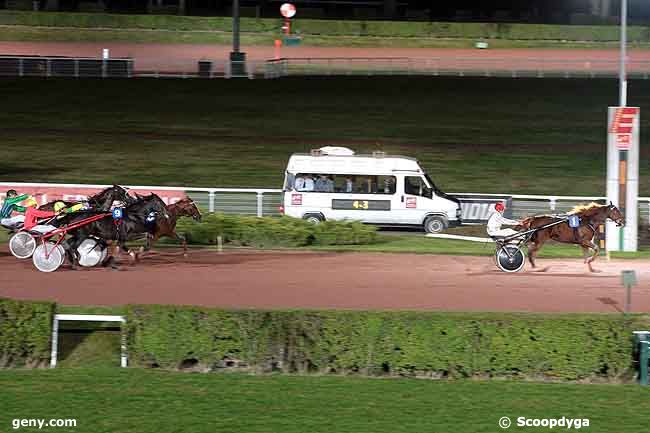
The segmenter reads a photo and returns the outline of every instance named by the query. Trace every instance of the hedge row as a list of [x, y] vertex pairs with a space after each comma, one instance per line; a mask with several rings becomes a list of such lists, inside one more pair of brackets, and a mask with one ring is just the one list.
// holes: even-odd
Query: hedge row
[[[515, 40], [615, 41], [619, 38], [619, 26], [538, 25], [532, 24], [456, 23], [375, 21], [297, 19], [296, 19], [292, 28], [299, 33], [332, 36], [416, 37], [477, 39], [484, 38]], [[0, 13], [0, 25], [48, 26], [53, 27], [154, 29], [185, 31], [232, 31], [232, 19], [228, 17], [197, 17], [166, 15], [138, 15], [90, 13], [30, 12], [4, 11]], [[278, 33], [282, 24], [281, 19], [259, 19], [242, 17], [240, 27], [242, 32], [267, 33]], [[628, 30], [628, 41], [633, 42], [650, 42], [650, 27], [630, 26]]]
[[46, 365], [50, 356], [50, 342], [53, 316], [56, 304], [48, 302], [36, 302], [18, 301], [0, 298], [0, 367], [26, 366], [31, 367]]
[[244, 366], [253, 371], [391, 375], [461, 378], [474, 377], [545, 378], [564, 380], [596, 379], [607, 380], [629, 379], [632, 375], [632, 325], [623, 321], [620, 316], [600, 315], [546, 315], [403, 312], [299, 311], [226, 311], [213, 309], [152, 306], [129, 306], [128, 316], [130, 360], [138, 365], [171, 369], [191, 367], [210, 371], [229, 366]]
[[246, 217], [215, 213], [205, 215], [200, 223], [189, 219], [182, 219], [177, 226], [177, 232], [184, 234], [189, 243], [208, 245], [217, 243], [217, 239], [220, 235], [224, 243], [248, 246], [263, 247], [298, 247], [314, 245], [370, 244], [377, 240], [376, 228], [356, 222], [346, 222], [326, 221], [316, 225], [301, 219], [286, 217]]

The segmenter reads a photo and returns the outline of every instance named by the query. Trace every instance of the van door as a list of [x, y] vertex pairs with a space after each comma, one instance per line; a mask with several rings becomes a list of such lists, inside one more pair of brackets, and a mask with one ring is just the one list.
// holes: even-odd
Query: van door
[[400, 180], [398, 187], [400, 191], [396, 198], [399, 201], [395, 207], [397, 211], [396, 214], [398, 221], [395, 223], [416, 225], [422, 223], [425, 214], [431, 210], [431, 190], [427, 185], [423, 177], [416, 175], [407, 174], [399, 176]]

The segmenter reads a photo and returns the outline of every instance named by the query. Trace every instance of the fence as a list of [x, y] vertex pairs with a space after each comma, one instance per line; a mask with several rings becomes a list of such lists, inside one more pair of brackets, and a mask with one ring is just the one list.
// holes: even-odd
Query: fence
[[37, 77], [90, 77], [113, 78], [130, 78], [133, 74], [133, 59], [123, 58], [115, 59], [80, 58], [58, 57], [26, 56], [0, 56], [0, 76]]
[[[368, 76], [379, 75], [467, 76], [502, 77], [531, 77], [598, 78], [618, 76], [618, 61], [603, 59], [563, 59], [496, 57], [477, 56], [473, 57], [459, 57], [448, 56], [432, 58], [413, 58], [401, 57], [379, 58], [342, 58], [338, 57], [322, 58], [286, 58], [268, 61], [265, 68], [265, 78], [274, 78], [289, 76], [317, 75], [319, 76], [364, 75]], [[650, 61], [630, 59], [627, 65], [629, 78], [646, 79], [650, 78]]]
[[[198, 205], [210, 212], [221, 212], [229, 214], [240, 214], [262, 216], [274, 216], [280, 214], [279, 208], [281, 204], [281, 189], [248, 188], [209, 188], [146, 186], [127, 186], [131, 191], [143, 194], [151, 192], [157, 193], [168, 204], [179, 200], [186, 195], [193, 199]], [[564, 213], [576, 205], [606, 199], [605, 197], [573, 196], [557, 196], [502, 194], [450, 193], [469, 203], [472, 198], [510, 198], [513, 218], [519, 218], [539, 213]], [[84, 197], [111, 185], [65, 184], [35, 183], [20, 183], [0, 182], [0, 190], [14, 189], [35, 195], [41, 203], [57, 199], [76, 200]], [[639, 197], [639, 222], [650, 224], [650, 197]]]

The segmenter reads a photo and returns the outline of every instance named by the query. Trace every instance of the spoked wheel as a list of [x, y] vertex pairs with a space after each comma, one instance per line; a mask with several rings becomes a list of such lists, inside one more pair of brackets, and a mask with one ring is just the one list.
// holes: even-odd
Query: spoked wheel
[[510, 245], [506, 245], [496, 250], [495, 258], [497, 266], [504, 272], [517, 272], [521, 270], [525, 263], [525, 257], [520, 248]]
[[36, 247], [36, 241], [32, 235], [26, 232], [18, 232], [12, 236], [9, 242], [9, 247], [12, 254], [16, 257], [20, 259], [25, 259], [31, 257]]
[[42, 272], [52, 272], [58, 269], [62, 265], [64, 257], [64, 249], [60, 246], [50, 242], [46, 242], [37, 246], [33, 255], [33, 263], [38, 270]]
[[106, 249], [99, 245], [97, 240], [93, 239], [85, 239], [77, 249], [80, 257], [79, 262], [80, 265], [86, 267], [92, 267], [97, 265], [105, 258], [106, 254]]

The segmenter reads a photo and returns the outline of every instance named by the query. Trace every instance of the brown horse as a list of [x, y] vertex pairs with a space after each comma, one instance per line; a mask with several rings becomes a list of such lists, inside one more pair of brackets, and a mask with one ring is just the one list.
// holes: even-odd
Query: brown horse
[[187, 256], [187, 244], [186, 239], [175, 231], [177, 220], [183, 216], [191, 217], [197, 221], [201, 221], [201, 213], [194, 201], [189, 198], [185, 198], [177, 202], [166, 206], [169, 218], [157, 218], [155, 228], [152, 234], [147, 236], [145, 246], [140, 249], [140, 253], [150, 250], [153, 244], [162, 237], [166, 236], [181, 241], [184, 252], [184, 256]]
[[[599, 226], [609, 219], [613, 221], [620, 227], [624, 225], [624, 217], [618, 208], [612, 204], [606, 205], [592, 204], [577, 206], [566, 215], [576, 215], [581, 219], [578, 228], [571, 228], [568, 223], [562, 223], [537, 231], [531, 237], [528, 243], [528, 257], [532, 266], [535, 267], [535, 255], [549, 239], [559, 242], [581, 245], [586, 262], [591, 272], [595, 272], [591, 264], [599, 254], [599, 247], [594, 241]], [[558, 221], [563, 217], [547, 215], [529, 217], [521, 221], [521, 226], [525, 229], [534, 229]], [[589, 250], [594, 252], [589, 256]]]

